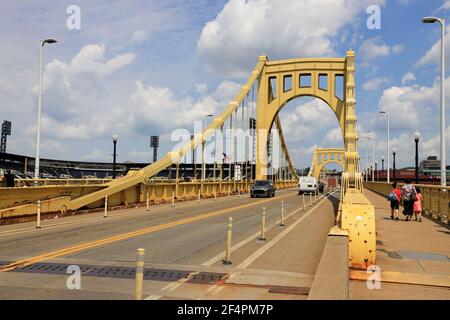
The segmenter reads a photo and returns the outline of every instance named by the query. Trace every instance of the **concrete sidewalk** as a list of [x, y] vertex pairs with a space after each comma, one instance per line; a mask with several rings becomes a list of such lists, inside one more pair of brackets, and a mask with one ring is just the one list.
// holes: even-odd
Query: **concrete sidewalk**
[[350, 299], [450, 299], [450, 230], [446, 227], [422, 216], [422, 222], [412, 221], [405, 222], [401, 207], [400, 210], [400, 221], [391, 220], [389, 203], [386, 198], [371, 191], [365, 190], [365, 195], [375, 206], [377, 238], [377, 265], [381, 271], [381, 288], [369, 290], [363, 278], [367, 278], [367, 272], [355, 271], [350, 271], [350, 279], [361, 279], [350, 281]]

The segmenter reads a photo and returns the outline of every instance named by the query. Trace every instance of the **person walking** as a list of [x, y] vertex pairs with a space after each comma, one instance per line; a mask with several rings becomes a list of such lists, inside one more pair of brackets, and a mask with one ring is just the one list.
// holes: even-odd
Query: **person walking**
[[399, 220], [399, 208], [401, 196], [401, 192], [399, 188], [398, 189], [397, 184], [395, 181], [392, 185], [392, 189], [389, 194], [387, 199], [390, 201], [391, 213], [391, 219]]
[[422, 202], [422, 198], [421, 191], [419, 187], [417, 187], [416, 190], [417, 194], [416, 195], [416, 201], [414, 201], [413, 210], [415, 216], [415, 220], [421, 222]]
[[6, 187], [15, 187], [15, 177], [11, 172], [11, 170], [7, 170], [6, 175], [5, 173], [4, 178], [6, 183]]
[[413, 213], [413, 208], [417, 193], [415, 187], [411, 184], [411, 180], [409, 179], [405, 179], [405, 185], [403, 186], [401, 190], [403, 206], [404, 208], [403, 213], [406, 217], [405, 216], [405, 221], [410, 221], [412, 217]]

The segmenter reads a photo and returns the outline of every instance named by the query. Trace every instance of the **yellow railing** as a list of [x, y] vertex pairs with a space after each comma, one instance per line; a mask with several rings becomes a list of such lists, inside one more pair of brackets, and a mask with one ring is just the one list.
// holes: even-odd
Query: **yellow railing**
[[[444, 222], [449, 224], [449, 220], [448, 218], [450, 210], [449, 211], [450, 197], [450, 187], [443, 187], [436, 185], [429, 185], [419, 184], [415, 186], [420, 188], [423, 199], [422, 207], [424, 213]], [[386, 197], [392, 188], [391, 184], [383, 182], [365, 182], [364, 184], [366, 188]], [[397, 184], [401, 188], [404, 184], [402, 183]]]
[[[244, 195], [248, 193], [253, 182], [249, 181], [203, 181], [181, 182], [177, 183], [173, 181], [167, 181], [143, 183], [135, 185], [114, 194], [108, 196], [108, 206], [132, 205], [146, 203], [148, 198], [149, 203], [161, 203], [168, 202], [172, 200], [180, 201], [201, 198], [206, 198], [240, 194]], [[43, 200], [42, 213], [51, 212], [57, 212], [64, 213], [70, 210], [69, 203], [74, 200], [85, 195], [105, 188], [107, 186], [95, 185], [58, 185], [52, 186], [43, 186], [31, 188], [24, 187], [8, 188], [0, 188], [0, 219], [17, 217], [27, 215], [31, 215], [36, 213], [36, 204], [37, 200]], [[277, 189], [283, 189], [296, 187], [298, 182], [294, 181], [276, 181], [275, 185]], [[106, 199], [102, 198], [84, 207], [90, 209], [103, 207]]]
[[15, 187], [31, 187], [40, 186], [61, 185], [96, 185], [103, 184], [107, 182], [112, 181], [112, 179], [85, 178], [87, 179], [15, 179]]

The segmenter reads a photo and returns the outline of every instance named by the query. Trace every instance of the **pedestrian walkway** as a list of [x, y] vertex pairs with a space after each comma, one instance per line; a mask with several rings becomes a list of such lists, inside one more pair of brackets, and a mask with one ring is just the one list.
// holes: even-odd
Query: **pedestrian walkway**
[[368, 277], [366, 271], [350, 271], [350, 279], [360, 279], [350, 281], [350, 299], [450, 299], [450, 231], [448, 227], [426, 218], [422, 218], [422, 222], [415, 221], [413, 216], [412, 221], [405, 222], [400, 207], [400, 221], [390, 219], [390, 207], [386, 198], [369, 190], [365, 190], [365, 196], [375, 205], [377, 241], [377, 265], [381, 271], [381, 289], [368, 289], [367, 282], [363, 280]]

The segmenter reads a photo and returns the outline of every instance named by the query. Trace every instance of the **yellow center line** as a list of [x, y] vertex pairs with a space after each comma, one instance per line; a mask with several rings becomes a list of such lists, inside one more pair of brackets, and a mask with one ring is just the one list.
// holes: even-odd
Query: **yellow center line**
[[6, 265], [0, 266], [0, 272], [4, 272], [23, 267], [46, 260], [89, 249], [119, 241], [128, 239], [142, 235], [173, 227], [197, 221], [206, 219], [232, 211], [246, 208], [264, 203], [289, 197], [296, 194], [294, 193], [290, 193], [282, 196], [279, 196], [275, 199], [267, 199], [221, 210], [208, 213], [171, 222], [156, 226], [149, 227], [115, 236], [92, 241], [61, 249], [25, 259], [16, 261]]

